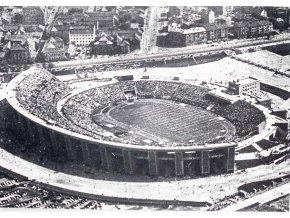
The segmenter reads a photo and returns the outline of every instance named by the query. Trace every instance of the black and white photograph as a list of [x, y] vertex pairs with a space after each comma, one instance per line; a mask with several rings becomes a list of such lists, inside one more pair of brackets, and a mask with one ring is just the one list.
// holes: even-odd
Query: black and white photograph
[[[86, 2], [78, 1], [79, 6], [70, 6], [69, 2], [47, 6], [32, 2], [28, 5], [16, 6], [6, 0], [0, 7], [0, 213], [10, 211], [38, 211], [42, 212], [63, 211], [88, 211], [96, 216], [99, 211], [128, 211], [231, 212], [289, 212], [290, 180], [290, 132], [289, 127], [290, 111], [290, 3], [255, 6], [232, 6], [220, 4], [205, 6], [187, 6], [196, 3], [187, 1], [185, 6], [166, 6], [166, 2], [162, 2], [162, 6], [146, 6], [146, 2], [124, 5], [85, 6]], [[183, 3], [170, 1], [176, 5]]]

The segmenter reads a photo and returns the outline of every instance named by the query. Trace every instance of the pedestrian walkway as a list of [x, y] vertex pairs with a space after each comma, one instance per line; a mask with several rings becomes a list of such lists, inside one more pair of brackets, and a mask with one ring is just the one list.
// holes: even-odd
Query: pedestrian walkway
[[262, 204], [264, 204], [268, 202], [283, 196], [290, 193], [290, 183], [288, 183], [258, 195], [243, 201], [239, 202], [238, 203], [225, 208], [219, 211], [226, 212], [232, 212], [237, 211], [250, 206], [257, 203]]

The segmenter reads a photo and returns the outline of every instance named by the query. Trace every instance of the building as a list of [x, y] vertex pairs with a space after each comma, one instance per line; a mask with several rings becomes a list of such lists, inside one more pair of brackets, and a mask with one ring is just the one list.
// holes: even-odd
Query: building
[[108, 55], [121, 54], [125, 54], [130, 53], [130, 43], [126, 40], [121, 37], [122, 36], [117, 35], [113, 35], [113, 36], [103, 33], [102, 32], [101, 36], [97, 37], [96, 41], [92, 44], [92, 48], [91, 50], [93, 55]]
[[229, 17], [225, 17], [225, 19], [226, 25], [231, 26], [232, 24], [232, 19], [229, 15]]
[[54, 25], [54, 27], [56, 30], [56, 32], [54, 32], [54, 36], [59, 37], [62, 39], [63, 39], [63, 40], [66, 45], [69, 41], [69, 32], [70, 26], [66, 25]]
[[95, 26], [91, 27], [86, 26], [82, 26], [80, 27], [72, 27], [69, 31], [69, 42], [70, 44], [74, 44], [78, 46], [87, 46], [92, 42], [95, 40], [96, 35], [96, 31]]
[[119, 45], [120, 53], [122, 54], [126, 54], [130, 53], [130, 43], [126, 40], [122, 40], [120, 44]]
[[23, 34], [31, 37], [36, 39], [40, 39], [42, 35], [44, 30], [44, 26], [40, 25], [22, 25], [22, 27], [24, 31], [24, 33]]
[[23, 10], [23, 24], [26, 25], [33, 25], [31, 24], [44, 25], [45, 23], [44, 18], [44, 14], [40, 7], [32, 6], [28, 6], [30, 7], [24, 7]]
[[170, 6], [169, 9], [168, 13], [168, 17], [172, 17], [179, 16], [181, 15], [181, 11], [180, 7], [174, 6]]
[[235, 81], [229, 82], [228, 87], [228, 91], [236, 95], [244, 94], [245, 95], [251, 95], [258, 96], [260, 93], [260, 81], [250, 77], [248, 78], [247, 78]]
[[266, 20], [259, 20], [261, 21], [257, 21], [239, 22], [234, 24], [233, 30], [234, 32], [233, 33], [235, 38], [255, 38], [265, 36], [272, 32], [273, 30], [273, 24], [270, 22]]
[[215, 14], [216, 15], [218, 16], [223, 14], [223, 6], [210, 6], [209, 9], [213, 11]]
[[35, 55], [36, 50], [35, 48], [35, 44], [33, 40], [27, 36], [23, 35], [7, 35], [4, 37], [5, 49], [7, 53], [6, 54], [6, 58], [8, 63], [13, 64], [26, 64], [31, 62], [31, 57]]
[[210, 23], [210, 24], [215, 22], [215, 14], [213, 10], [210, 10], [208, 14], [208, 23]]
[[232, 14], [234, 10], [234, 6], [223, 6], [223, 14], [221, 15], [228, 16]]
[[1, 29], [3, 30], [0, 30], [1, 31], [3, 32], [3, 35], [15, 34], [13, 33], [16, 32], [19, 28], [18, 26], [14, 25], [2, 25]]
[[182, 47], [189, 46], [197, 44], [205, 43], [207, 39], [206, 29], [203, 27], [195, 27], [188, 29], [181, 29], [180, 25], [178, 25], [174, 23], [168, 26], [168, 28], [167, 42], [170, 46], [177, 47]]
[[1, 26], [0, 29], [0, 41], [1, 39], [6, 33], [6, 32]]
[[31, 59], [30, 58], [30, 54], [26, 43], [16, 42], [7, 42], [11, 45], [9, 45], [9, 50], [6, 57], [8, 63], [13, 64], [24, 64], [29, 63]]
[[207, 37], [207, 41], [216, 41], [227, 40], [228, 38], [228, 26], [225, 24], [207, 24], [209, 25], [205, 25], [204, 27], [206, 31]]
[[216, 41], [227, 40], [228, 38], [228, 25], [224, 24], [208, 24], [202, 27], [195, 27], [187, 29], [182, 29], [180, 25], [174, 23], [168, 26], [168, 33], [164, 34], [164, 33], [159, 34], [158, 36], [159, 44], [164, 44], [165, 40], [168, 45], [175, 47], [179, 47], [190, 46], [192, 45], [205, 43], [209, 41]]
[[97, 40], [93, 43], [92, 48], [92, 54], [95, 55], [113, 55], [114, 53], [114, 38], [105, 34], [97, 38]]
[[117, 35], [121, 37], [123, 39], [129, 42], [130, 44], [130, 48], [131, 52], [133, 50], [140, 49], [140, 42], [142, 38], [142, 34], [143, 32], [139, 27], [138, 29], [134, 28], [135, 29], [130, 28], [130, 29], [123, 30], [119, 29], [114, 29], [106, 30], [102, 31], [108, 34], [108, 35], [117, 36]]
[[89, 16], [83, 21], [85, 21], [84, 25], [96, 25], [97, 30], [98, 29], [111, 27], [115, 26], [116, 22], [118, 22], [118, 16], [113, 12], [91, 12], [86, 14]]
[[6, 53], [5, 51], [1, 51], [0, 49], [0, 63], [2, 64], [6, 62], [6, 57], [5, 59]]
[[50, 37], [46, 42], [43, 48], [42, 52], [44, 61], [60, 61], [65, 60], [66, 57], [65, 56], [66, 51], [63, 40], [61, 38], [57, 37]]
[[145, 13], [143, 9], [138, 8], [134, 8], [126, 9], [127, 8], [119, 10], [118, 16], [119, 18], [118, 20], [120, 25], [126, 25], [126, 23], [137, 23], [141, 26], [145, 25], [144, 24], [144, 17], [145, 19], [144, 13]]
[[70, 44], [68, 45], [67, 54], [71, 57], [75, 56], [76, 52], [76, 47], [75, 49], [76, 46], [72, 44]]
[[278, 18], [283, 19], [283, 24], [286, 26], [284, 27], [288, 27], [290, 23], [290, 9], [287, 7], [264, 7], [266, 11], [269, 18], [272, 19], [276, 20]]
[[267, 15], [267, 11], [264, 9], [261, 13], [260, 15], [265, 18], [269, 17]]
[[73, 14], [64, 14], [58, 17], [57, 22], [59, 25], [69, 26], [78, 25], [82, 25], [86, 22], [84, 21], [90, 17], [86, 14], [82, 13], [75, 13]]
[[115, 26], [119, 19], [116, 13], [112, 12], [87, 12], [85, 13], [64, 14], [58, 18], [58, 19], [59, 24], [70, 26], [80, 25], [83, 26], [93, 26], [95, 25], [97, 30], [98, 29], [107, 28]]
[[203, 11], [203, 13], [201, 13], [202, 23], [205, 24], [210, 24], [215, 23], [215, 18], [216, 20], [215, 13], [214, 11], [209, 9], [208, 11]]

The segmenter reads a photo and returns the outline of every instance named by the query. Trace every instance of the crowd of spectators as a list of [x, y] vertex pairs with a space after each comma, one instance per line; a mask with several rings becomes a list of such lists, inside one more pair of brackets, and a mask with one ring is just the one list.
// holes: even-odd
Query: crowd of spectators
[[18, 89], [16, 96], [19, 102], [30, 112], [39, 116], [44, 119], [57, 122], [61, 118], [57, 111], [56, 106], [58, 101], [66, 94], [71, 91], [71, 88], [43, 69], [37, 68], [34, 73], [29, 75], [23, 79], [21, 83], [19, 84]]
[[236, 134], [240, 136], [244, 136], [249, 133], [255, 131], [257, 131], [257, 126], [264, 121], [265, 121], [266, 117], [265, 116], [260, 110], [253, 106], [249, 103], [245, 101], [237, 101], [237, 102], [222, 107], [216, 108], [215, 112], [222, 116], [226, 118], [234, 124], [236, 128]]
[[249, 103], [244, 101], [238, 101], [232, 104], [223, 104], [209, 100], [207, 96], [209, 89], [201, 86], [175, 82], [145, 80], [121, 82], [102, 86], [82, 92], [69, 98], [63, 107], [62, 111], [65, 117], [58, 113], [57, 108], [57, 102], [72, 90], [65, 84], [46, 71], [39, 69], [34, 73], [29, 75], [18, 85], [17, 98], [20, 104], [31, 113], [41, 118], [49, 123], [53, 121], [55, 125], [66, 128], [75, 132], [93, 137], [97, 139], [101, 139], [125, 143], [132, 143], [128, 140], [108, 133], [93, 121], [92, 116], [105, 108], [126, 100], [125, 91], [135, 91], [138, 98], [152, 98], [167, 99], [208, 109], [232, 122], [236, 128], [236, 136], [242, 137], [256, 130], [258, 125], [265, 120], [264, 114]]

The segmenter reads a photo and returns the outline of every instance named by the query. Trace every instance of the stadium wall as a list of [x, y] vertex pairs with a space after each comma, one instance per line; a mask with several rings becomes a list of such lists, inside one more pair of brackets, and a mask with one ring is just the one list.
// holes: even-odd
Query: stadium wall
[[260, 83], [260, 87], [262, 91], [268, 92], [281, 98], [284, 100], [288, 100], [286, 99], [290, 98], [290, 92], [282, 89], [278, 87], [263, 83]]

